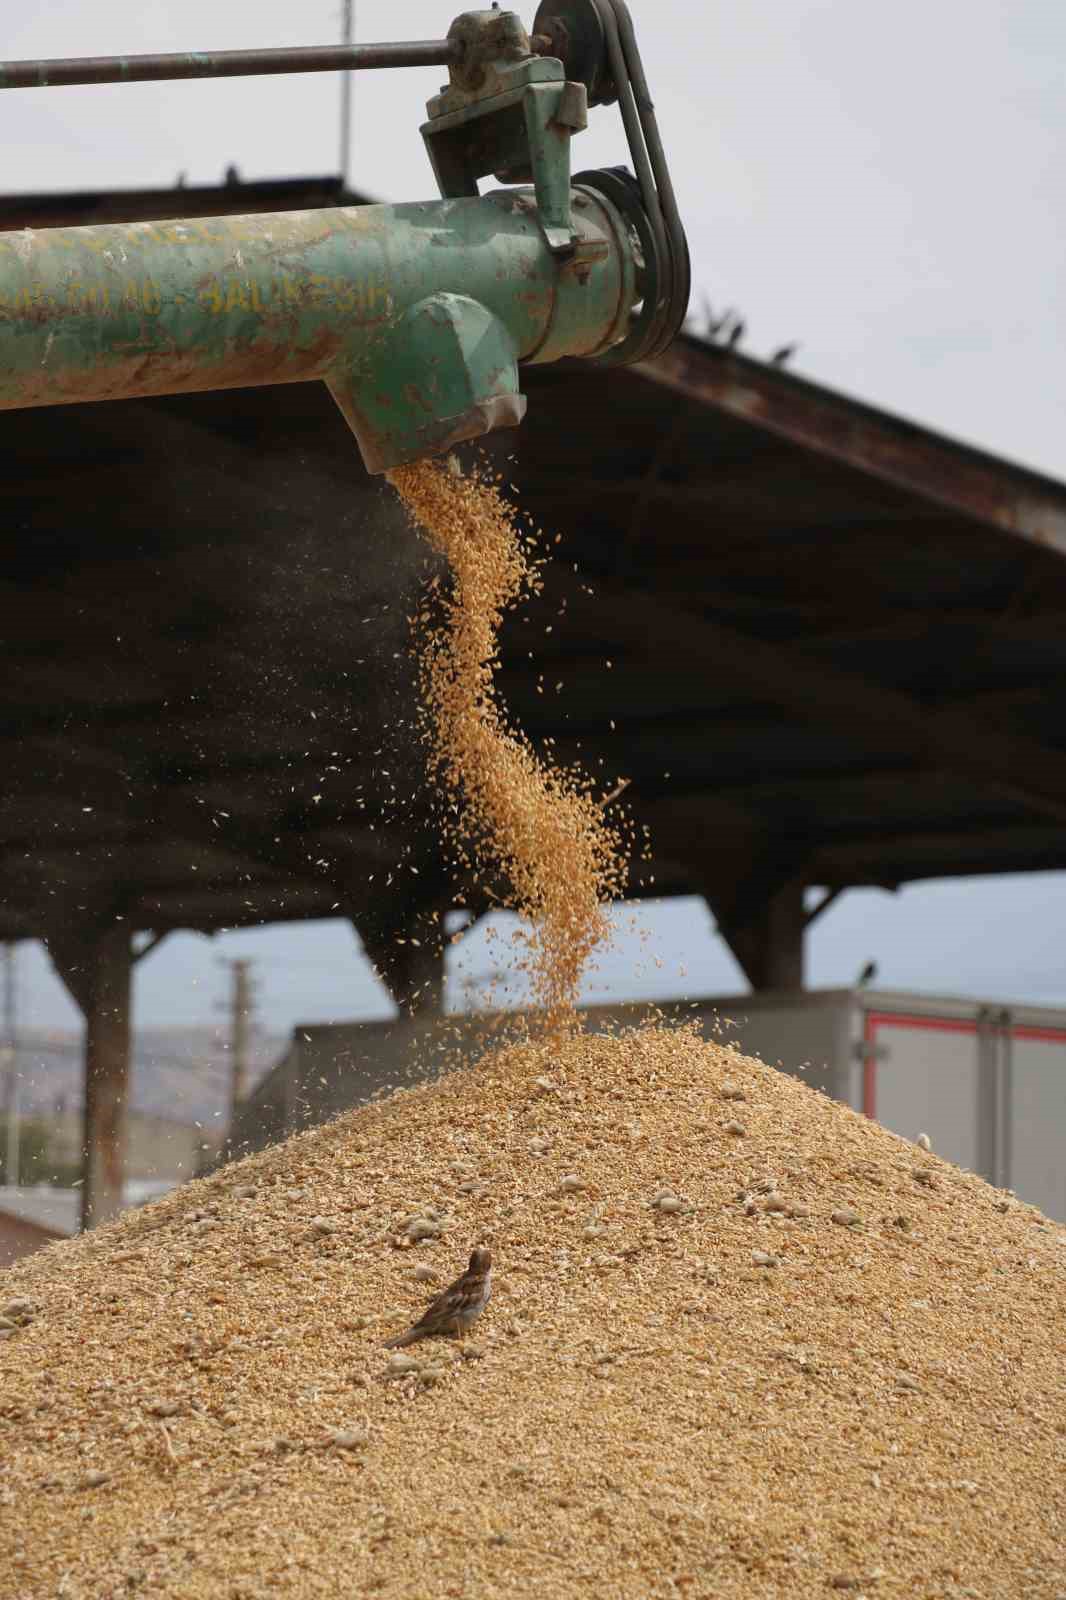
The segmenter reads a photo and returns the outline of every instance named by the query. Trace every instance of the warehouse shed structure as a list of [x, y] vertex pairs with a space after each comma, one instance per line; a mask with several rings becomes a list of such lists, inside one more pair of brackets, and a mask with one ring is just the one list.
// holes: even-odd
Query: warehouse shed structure
[[[632, 370], [598, 371], [577, 364], [527, 371], [528, 418], [489, 449], [548, 538], [544, 593], [507, 627], [500, 690], [512, 714], [535, 740], [602, 773], [605, 791], [624, 775], [635, 820], [650, 830], [651, 858], [633, 861], [632, 894], [702, 893], [754, 991], [802, 988], [805, 927], [849, 886], [1066, 867], [1066, 487], [731, 351], [684, 336], [660, 358]], [[479, 915], [490, 902], [447, 871], [422, 775], [407, 617], [432, 562], [386, 484], [367, 477], [347, 428], [322, 385], [286, 386], [5, 414], [7, 538], [2, 572], [4, 800], [0, 822], [0, 939], [42, 938], [86, 1018], [86, 1221], [106, 1218], [120, 1205], [131, 977], [137, 955], [173, 929], [216, 929], [346, 915], [400, 1003], [439, 984], [441, 917], [460, 902]], [[2, 229], [358, 204], [326, 179], [146, 193], [15, 198], [0, 202]]]

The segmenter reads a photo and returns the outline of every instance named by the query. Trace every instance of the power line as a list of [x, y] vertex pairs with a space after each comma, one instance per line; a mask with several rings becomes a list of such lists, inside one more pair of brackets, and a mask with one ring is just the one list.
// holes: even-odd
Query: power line
[[224, 962], [231, 971], [232, 983], [229, 1006], [230, 1026], [230, 1115], [232, 1124], [239, 1106], [247, 1094], [250, 1063], [250, 1045], [253, 1028], [254, 985], [251, 976], [252, 961], [248, 958], [234, 958]]

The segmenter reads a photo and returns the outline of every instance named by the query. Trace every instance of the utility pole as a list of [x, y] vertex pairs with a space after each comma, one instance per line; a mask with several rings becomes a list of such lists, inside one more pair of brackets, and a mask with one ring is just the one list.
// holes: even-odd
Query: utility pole
[[249, 1079], [251, 1034], [253, 1026], [252, 1015], [254, 988], [251, 977], [252, 962], [244, 957], [229, 961], [232, 978], [230, 1008], [231, 1093], [230, 1108], [230, 1124], [232, 1128], [237, 1111], [247, 1092]]
[[[348, 188], [350, 161], [352, 98], [352, 72], [342, 72], [341, 77], [341, 107], [339, 172], [344, 190]], [[354, 42], [355, 21], [354, 12], [354, 0], [342, 0], [342, 43], [350, 47]]]
[[17, 1185], [19, 1180], [20, 1138], [18, 1098], [15, 943], [7, 940], [3, 952], [3, 1014], [0, 1059], [3, 1069], [5, 1095], [4, 1100], [6, 1140], [4, 1176], [7, 1185]]

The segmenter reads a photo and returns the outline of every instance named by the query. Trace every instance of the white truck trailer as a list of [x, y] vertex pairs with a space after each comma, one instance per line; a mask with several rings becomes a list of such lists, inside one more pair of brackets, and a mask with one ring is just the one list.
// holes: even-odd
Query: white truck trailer
[[771, 1065], [780, 1066], [911, 1140], [926, 1132], [936, 1153], [1015, 1193], [1056, 1220], [1066, 1221], [1066, 1011], [902, 992], [863, 990], [815, 991], [723, 997], [710, 1003], [719, 1018], [732, 1023], [723, 1036]]

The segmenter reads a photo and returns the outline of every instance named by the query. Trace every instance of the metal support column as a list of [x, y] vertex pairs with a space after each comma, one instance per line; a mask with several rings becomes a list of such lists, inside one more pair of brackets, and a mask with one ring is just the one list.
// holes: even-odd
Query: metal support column
[[238, 957], [230, 962], [232, 981], [230, 1012], [231, 1092], [230, 1099], [230, 1126], [234, 1124], [239, 1108], [248, 1092], [252, 1022], [253, 987], [251, 976], [251, 960]]
[[805, 928], [804, 889], [802, 883], [793, 881], [772, 893], [738, 926], [719, 923], [719, 930], [741, 967], [753, 990], [801, 990], [805, 981]]
[[80, 1224], [85, 1228], [109, 1220], [122, 1209], [130, 1056], [130, 1022], [133, 954], [127, 924], [115, 923], [70, 936], [50, 937], [48, 944], [54, 965], [85, 1016], [85, 1042], [82, 1203]]
[[448, 900], [443, 896], [438, 900], [399, 904], [386, 922], [380, 910], [374, 919], [362, 918], [353, 928], [375, 970], [388, 989], [401, 1013], [440, 1013], [443, 1009], [444, 974], [443, 941], [443, 919]]

